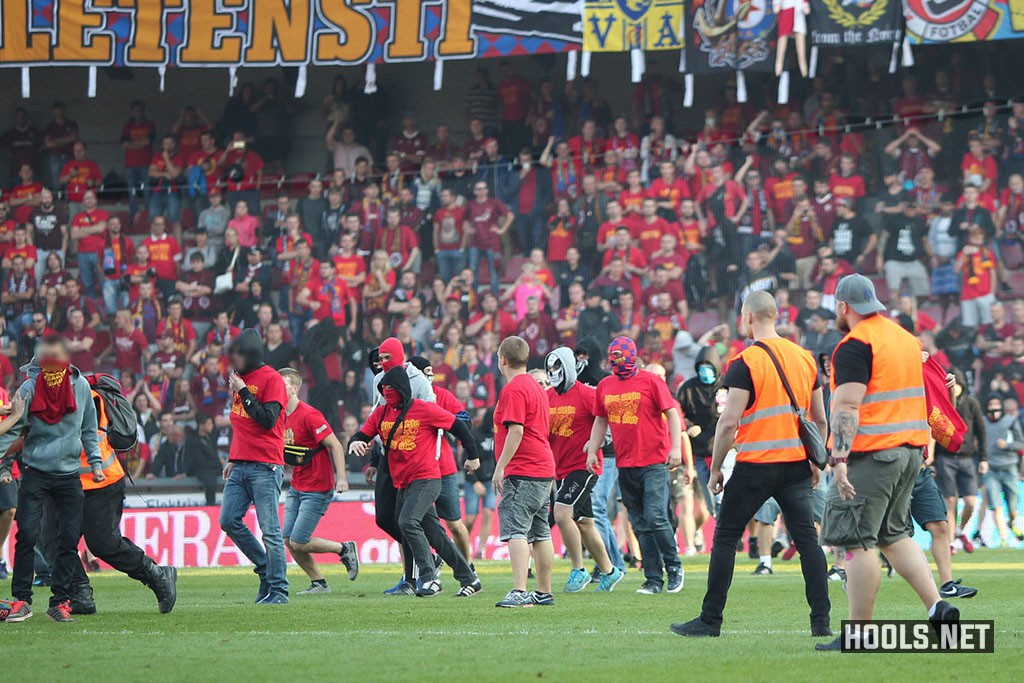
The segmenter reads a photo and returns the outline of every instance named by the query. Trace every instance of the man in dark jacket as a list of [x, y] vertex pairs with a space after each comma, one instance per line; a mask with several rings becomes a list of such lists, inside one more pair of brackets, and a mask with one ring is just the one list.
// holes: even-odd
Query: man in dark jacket
[[[592, 337], [597, 343], [605, 348], [612, 338], [622, 327], [618, 318], [603, 301], [601, 293], [598, 289], [591, 288], [587, 290], [584, 302], [585, 308], [579, 313], [577, 331], [578, 338]], [[601, 351], [596, 356], [590, 355], [592, 359], [600, 358], [605, 353]]]
[[[716, 351], [710, 347], [705, 347], [698, 353], [695, 369], [696, 375], [685, 381], [680, 387], [677, 394], [683, 412], [687, 433], [690, 438], [695, 468], [698, 474], [698, 483], [700, 492], [709, 510], [715, 512], [715, 501], [708, 488], [709, 472], [706, 459], [711, 457], [717, 424], [724, 400], [724, 389], [721, 384], [720, 362]], [[722, 402], [719, 401], [719, 392], [723, 393]]]

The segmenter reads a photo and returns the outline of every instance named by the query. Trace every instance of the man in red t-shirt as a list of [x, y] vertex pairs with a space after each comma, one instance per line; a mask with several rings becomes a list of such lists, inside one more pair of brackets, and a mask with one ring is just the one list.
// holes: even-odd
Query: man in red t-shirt
[[473, 187], [474, 199], [467, 204], [467, 222], [471, 235], [469, 251], [469, 265], [474, 275], [474, 281], [480, 282], [480, 259], [486, 259], [489, 268], [491, 292], [499, 293], [500, 274], [498, 270], [497, 263], [501, 256], [502, 244], [502, 236], [506, 234], [514, 221], [515, 215], [501, 200], [490, 198], [488, 186], [485, 181], [477, 181]]
[[[643, 554], [645, 581], [637, 593], [656, 594], [664, 589], [673, 594], [682, 590], [684, 577], [674, 533], [668, 519], [669, 469], [679, 467], [682, 462], [681, 449], [682, 422], [666, 382], [637, 366], [637, 347], [632, 339], [619, 336], [608, 347], [608, 362], [614, 374], [598, 383], [595, 410], [596, 416], [587, 449], [589, 466], [596, 466], [608, 427], [615, 447], [621, 495]], [[663, 570], [669, 579], [666, 588]]]
[[612, 591], [624, 576], [624, 572], [612, 565], [602, 538], [595, 525], [590, 495], [604, 467], [601, 455], [592, 467], [588, 467], [585, 447], [590, 437], [594, 419], [595, 389], [577, 380], [576, 358], [572, 348], [559, 347], [547, 355], [544, 363], [550, 387], [547, 391], [549, 407], [549, 440], [554, 458], [556, 475], [553, 518], [559, 529], [573, 568], [564, 590], [569, 593], [582, 591], [592, 580], [583, 563], [583, 547], [586, 547], [601, 573], [599, 591]]
[[120, 139], [121, 146], [124, 150], [125, 179], [129, 190], [129, 207], [132, 220], [136, 214], [138, 198], [142, 193], [148, 179], [148, 168], [152, 153], [152, 147], [156, 133], [155, 123], [145, 117], [145, 104], [140, 100], [134, 100], [131, 104], [131, 117], [123, 126]]
[[79, 209], [86, 190], [98, 188], [102, 183], [102, 174], [97, 163], [86, 158], [87, 147], [85, 141], [80, 140], [74, 143], [72, 159], [66, 162], [60, 172], [59, 183], [65, 187], [69, 211], [76, 214]]
[[182, 253], [179, 243], [174, 237], [167, 234], [166, 230], [167, 222], [163, 216], [153, 216], [151, 224], [150, 236], [143, 240], [141, 244], [147, 246], [149, 253], [149, 264], [156, 272], [156, 285], [166, 300], [175, 294], [175, 285], [177, 278], [178, 266], [182, 258]]
[[285, 544], [298, 564], [311, 580], [310, 586], [298, 595], [330, 593], [330, 589], [313, 556], [317, 553], [337, 555], [346, 568], [349, 580], [355, 580], [359, 571], [358, 549], [355, 541], [338, 542], [312, 536], [330, 504], [335, 492], [342, 494], [350, 489], [346, 477], [344, 448], [321, 413], [311, 406], [299, 400], [298, 394], [302, 384], [301, 374], [290, 368], [279, 370], [285, 385], [287, 397], [284, 439], [286, 459], [297, 456], [302, 458], [301, 464], [295, 464], [286, 501], [282, 531]]
[[419, 597], [435, 596], [442, 590], [431, 548], [437, 550], [452, 569], [461, 586], [457, 596], [467, 597], [481, 591], [480, 583], [474, 571], [441, 526], [435, 507], [441, 488], [441, 472], [438, 458], [440, 430], [448, 431], [458, 438], [465, 448], [467, 473], [480, 467], [477, 445], [466, 423], [439, 405], [414, 398], [406, 368], [399, 365], [390, 368], [381, 378], [378, 388], [385, 403], [376, 407], [350, 441], [349, 452], [361, 457], [369, 450], [370, 441], [376, 437], [381, 439], [391, 478], [398, 493], [396, 514], [404, 545], [411, 553], [419, 573], [419, 586], [414, 593]]
[[[550, 494], [555, 472], [553, 453], [548, 438], [550, 429], [548, 399], [543, 390], [526, 371], [530, 350], [526, 341], [519, 337], [507, 337], [498, 347], [498, 367], [506, 382], [494, 411], [495, 453], [497, 460], [492, 482], [495, 492], [502, 497], [498, 505], [501, 540], [507, 542], [513, 573], [513, 589], [496, 606], [507, 608], [554, 604], [551, 588], [553, 553], [549, 521]], [[531, 549], [537, 576], [537, 591], [527, 593], [527, 579]]]
[[115, 355], [115, 368], [132, 370], [137, 375], [143, 371], [143, 361], [148, 362], [150, 354], [148, 349], [149, 345], [143, 332], [134, 325], [130, 311], [126, 309], [119, 309], [115, 314], [115, 328], [113, 336], [113, 347]]
[[99, 257], [106, 245], [107, 222], [110, 213], [97, 207], [97, 198], [94, 191], [88, 190], [83, 195], [83, 211], [73, 216], [71, 223], [71, 241], [77, 245], [78, 263], [82, 285], [88, 295], [95, 296], [100, 294], [97, 287], [98, 279]]
[[420, 253], [418, 236], [409, 226], [402, 224], [400, 207], [392, 205], [386, 210], [385, 223], [376, 233], [374, 248], [385, 251], [388, 255], [389, 262], [392, 268], [399, 271], [418, 270]]
[[[286, 417], [283, 413], [288, 401], [285, 383], [278, 372], [263, 362], [264, 346], [259, 334], [247, 329], [233, 341], [228, 353], [232, 369], [228, 377], [232, 400], [229, 417], [232, 430], [229, 461], [224, 471], [225, 482], [219, 525], [253, 564], [261, 582], [256, 604], [288, 604], [287, 565], [278, 509], [284, 470], [284, 436]], [[244, 522], [250, 505], [254, 505], [262, 536], [262, 545]]]
[[454, 190], [445, 187], [440, 194], [440, 207], [433, 213], [433, 243], [440, 276], [448, 283], [463, 268], [465, 261], [465, 251], [469, 242], [469, 232], [465, 229], [466, 217], [465, 207], [459, 205]]

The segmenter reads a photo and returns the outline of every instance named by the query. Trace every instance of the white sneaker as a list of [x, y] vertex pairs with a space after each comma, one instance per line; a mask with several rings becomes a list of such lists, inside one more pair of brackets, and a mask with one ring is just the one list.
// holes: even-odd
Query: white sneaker
[[318, 583], [314, 582], [305, 590], [298, 592], [297, 595], [306, 595], [329, 594], [332, 592], [328, 584], [324, 583]]

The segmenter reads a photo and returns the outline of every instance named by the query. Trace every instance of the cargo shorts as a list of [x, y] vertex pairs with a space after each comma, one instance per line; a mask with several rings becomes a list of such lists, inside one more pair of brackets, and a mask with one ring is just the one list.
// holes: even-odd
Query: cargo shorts
[[848, 477], [856, 492], [855, 498], [843, 501], [834, 482], [828, 492], [821, 534], [821, 544], [845, 548], [860, 548], [869, 549], [890, 544], [912, 535], [911, 496], [922, 462], [922, 452], [920, 448], [901, 447], [867, 453], [852, 453], [848, 465]]
[[505, 479], [503, 492], [498, 504], [500, 538], [504, 542], [514, 539], [524, 539], [531, 543], [550, 540], [549, 511], [553, 479], [532, 479], [512, 476]]

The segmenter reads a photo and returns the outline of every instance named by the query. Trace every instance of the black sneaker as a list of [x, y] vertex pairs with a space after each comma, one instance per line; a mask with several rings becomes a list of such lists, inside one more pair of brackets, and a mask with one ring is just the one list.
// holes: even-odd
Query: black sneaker
[[469, 584], [463, 585], [457, 593], [455, 597], [470, 597], [479, 593], [482, 591], [482, 586], [480, 580], [476, 580]]
[[681, 636], [694, 638], [701, 637], [720, 637], [720, 627], [703, 622], [699, 617], [684, 623], [674, 623], [670, 626], [670, 630], [674, 633]]
[[534, 572], [532, 566], [528, 568], [528, 579], [535, 579], [536, 577]]
[[440, 594], [442, 591], [442, 586], [440, 582], [441, 581], [433, 580], [422, 584], [415, 592], [416, 597], [431, 597]]
[[261, 578], [260, 580], [259, 589], [258, 593], [253, 603], [259, 603], [265, 599], [270, 593], [270, 588], [268, 583], [265, 579]]
[[173, 609], [176, 603], [177, 594], [176, 589], [177, 571], [175, 567], [171, 566], [155, 566], [156, 574], [153, 581], [149, 586], [154, 593], [158, 601], [158, 611], [162, 614], [170, 613]]
[[934, 631], [940, 636], [940, 643], [943, 639], [943, 630], [953, 624], [952, 639], [954, 646], [958, 640], [958, 633], [955, 627], [959, 622], [960, 618], [960, 614], [959, 609], [944, 600], [941, 600], [936, 604], [934, 613], [928, 617]]
[[93, 590], [91, 586], [83, 586], [74, 592], [70, 600], [71, 610], [74, 615], [92, 615], [97, 613], [97, 609], [93, 594]]
[[547, 593], [536, 591], [531, 591], [529, 594], [529, 598], [534, 605], [543, 606], [553, 606], [555, 603], [553, 595], [551, 593]]
[[773, 571], [771, 567], [767, 565], [762, 562], [760, 562], [757, 567], [752, 573], [752, 575], [762, 576], [765, 575], [772, 575]]
[[0, 561], [0, 580], [7, 580], [9, 577], [9, 570], [7, 565], [5, 561]]
[[941, 598], [959, 598], [966, 599], [974, 597], [978, 592], [976, 588], [968, 587], [961, 585], [962, 579], [958, 579], [951, 581], [945, 583], [940, 587], [939, 591]]
[[812, 637], [830, 637], [834, 635], [831, 629], [828, 625], [811, 625], [811, 633]]
[[660, 594], [663, 590], [661, 585], [659, 583], [652, 581], [645, 581], [639, 589], [637, 589], [636, 593], [646, 595]]
[[748, 537], [748, 557], [751, 559], [758, 559], [760, 555], [757, 538], [754, 536]]
[[826, 643], [815, 643], [815, 651], [842, 651], [842, 635]]
[[666, 591], [671, 594], [679, 593], [684, 588], [684, 580], [685, 576], [684, 571], [681, 566], [680, 568], [667, 571], [667, 578]]
[[360, 565], [358, 557], [358, 549], [355, 542], [350, 541], [342, 543], [342, 549], [339, 555], [341, 563], [345, 566], [350, 581], [354, 581], [357, 577], [359, 573]]
[[832, 566], [828, 573], [827, 578], [829, 581], [838, 582], [846, 582], [846, 574], [845, 569]]
[[388, 595], [403, 596], [415, 596], [417, 592], [416, 588], [410, 583], [406, 581], [402, 583], [403, 584], [387, 592]]
[[777, 557], [787, 546], [781, 542], [783, 541], [776, 539], [772, 542], [771, 549], [771, 554], [772, 558]]
[[71, 608], [70, 601], [67, 600], [52, 606], [48, 610], [46, 615], [56, 622], [67, 623], [75, 621], [71, 616]]

